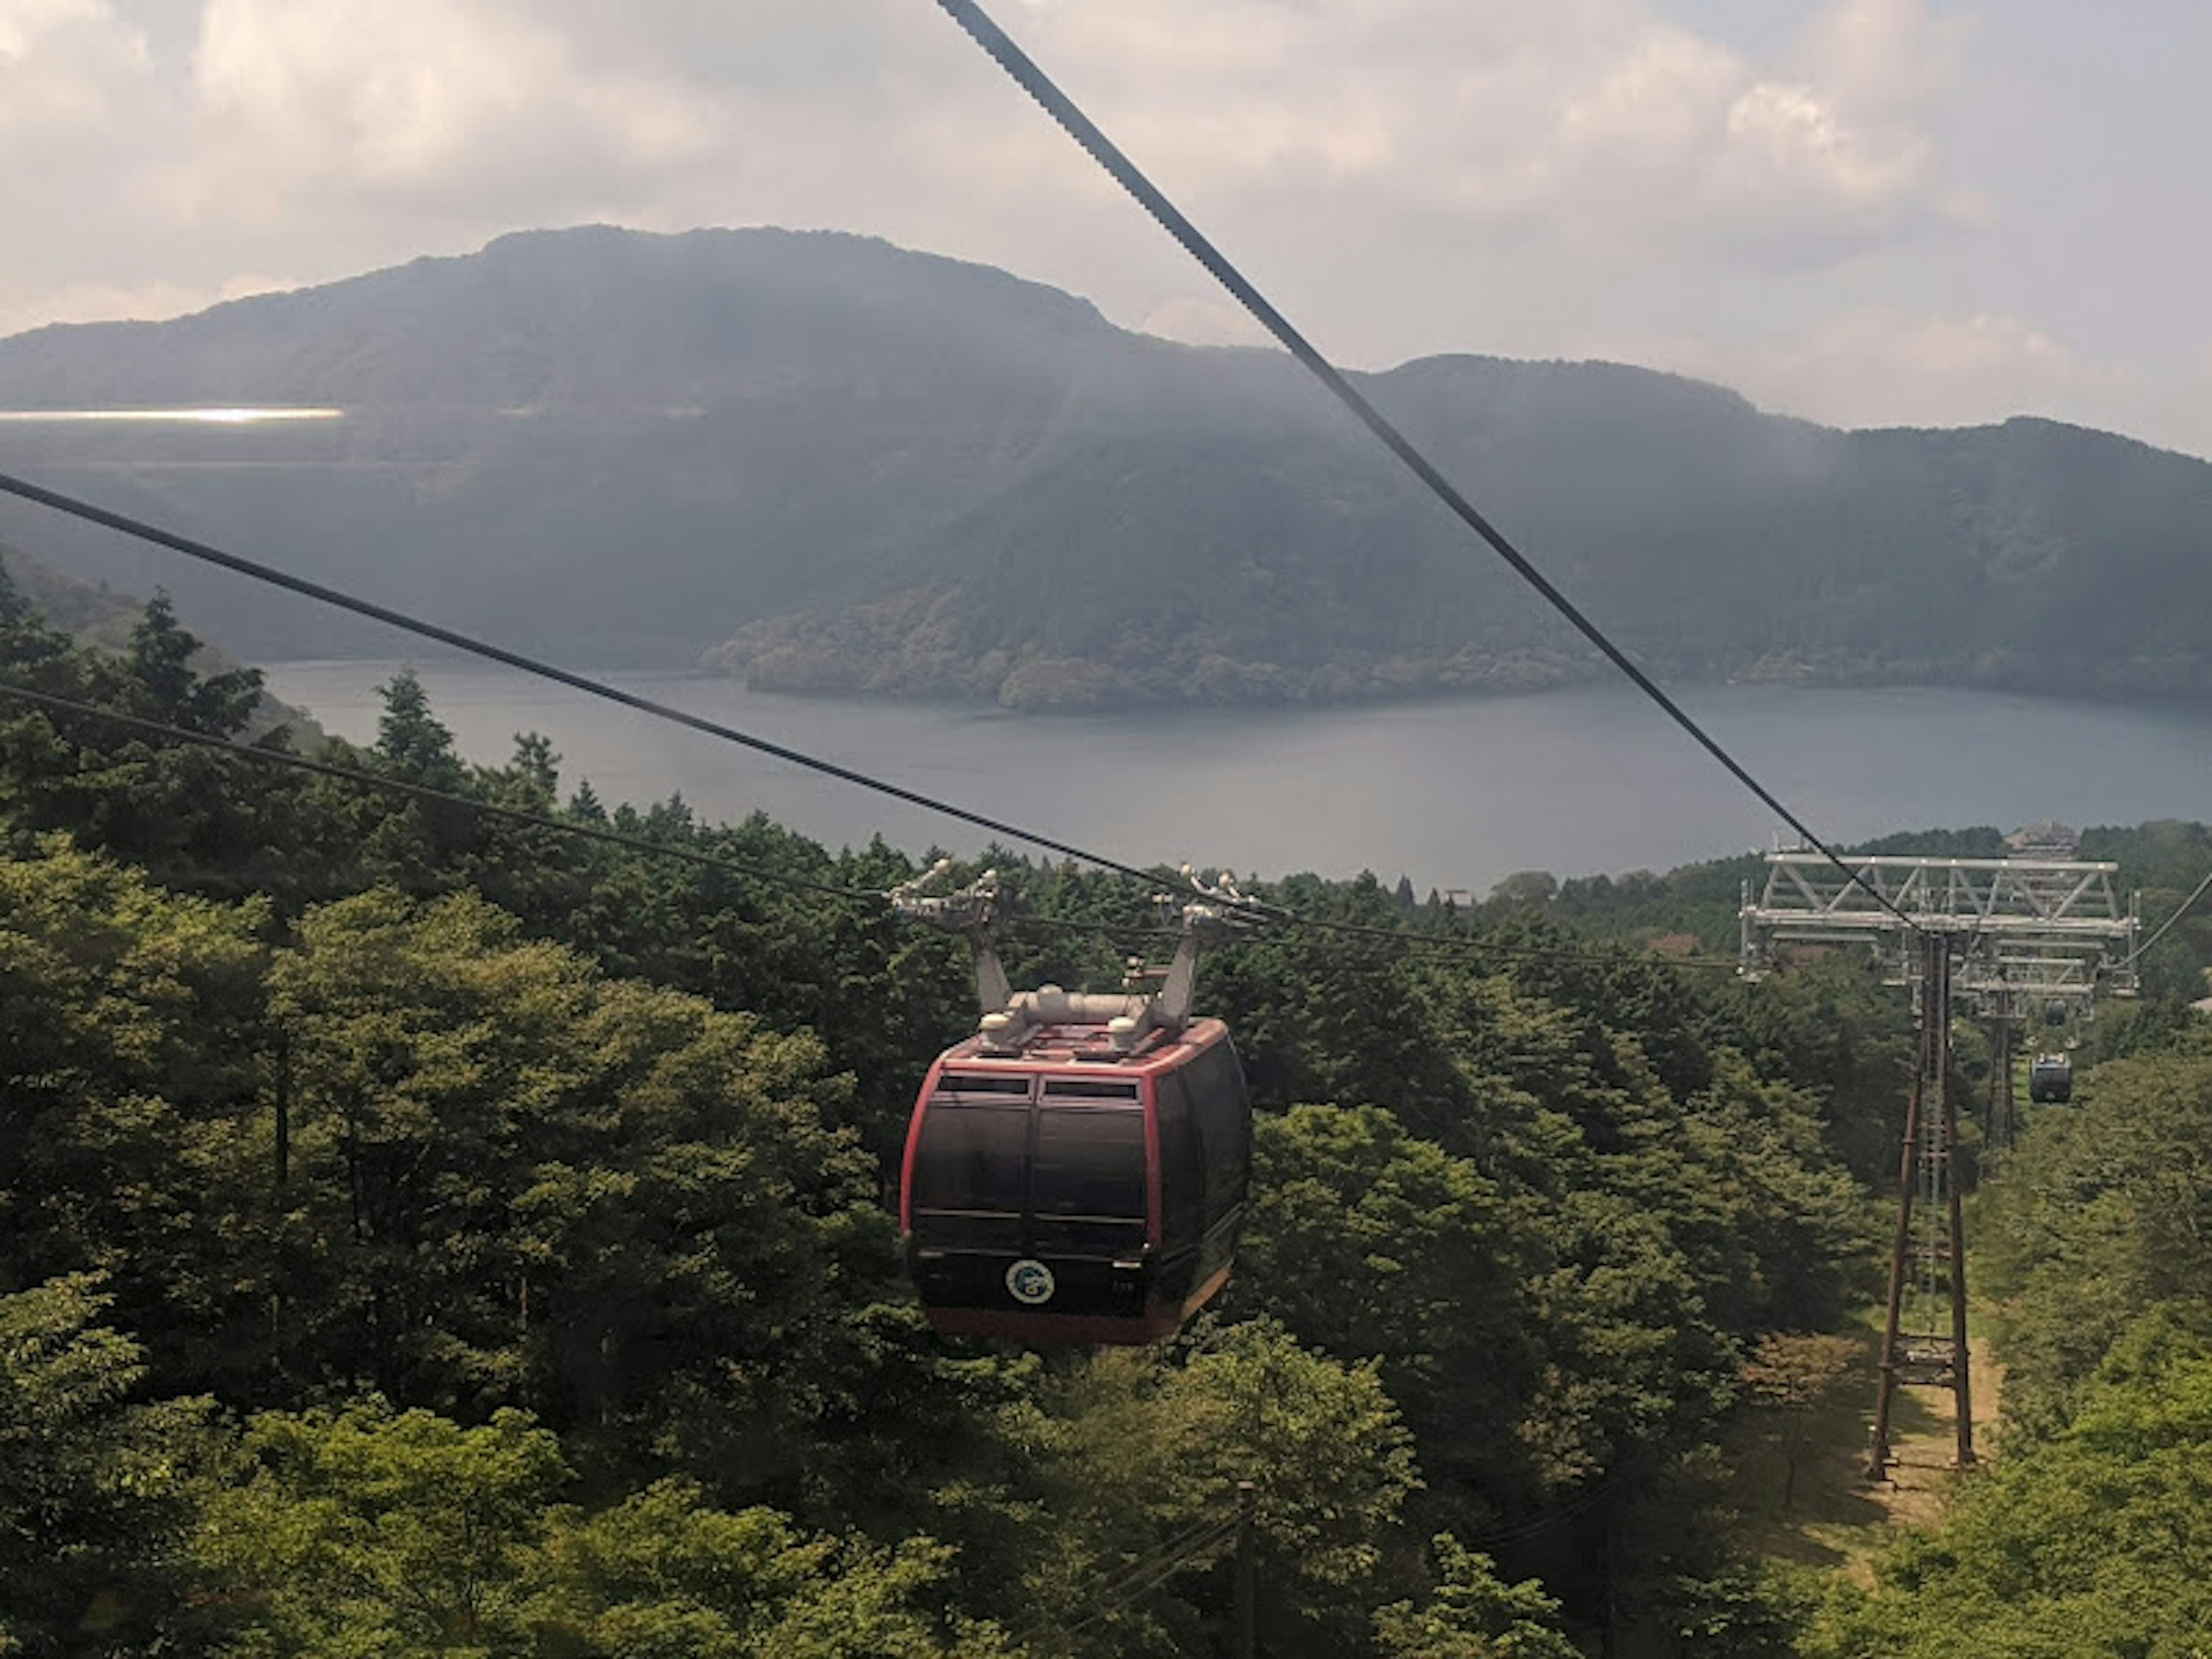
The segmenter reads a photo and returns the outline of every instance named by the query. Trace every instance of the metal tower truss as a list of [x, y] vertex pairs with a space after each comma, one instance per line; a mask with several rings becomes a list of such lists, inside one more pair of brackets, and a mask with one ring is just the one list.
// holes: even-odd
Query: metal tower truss
[[2008, 1146], [2012, 1131], [2011, 1055], [2016, 1030], [2059, 1003], [2066, 1018], [2088, 1012], [2097, 994], [2135, 994], [2139, 915], [2117, 896], [2115, 864], [2032, 858], [1981, 860], [1872, 856], [1847, 860], [1847, 871], [1814, 850], [1770, 853], [1766, 882], [1755, 902], [1747, 882], [1741, 908], [1742, 973], [1755, 980], [1771, 969], [1784, 945], [1857, 945], [1873, 951], [1890, 982], [1911, 988], [1917, 1005], [1920, 1037], [1900, 1152], [1899, 1200], [1890, 1274], [1869, 1476], [1884, 1480], [1893, 1459], [1890, 1426], [1896, 1389], [1908, 1385], [1942, 1389], [1953, 1394], [1958, 1467], [1974, 1463], [1956, 1097], [1950, 1030], [1954, 1012], [1972, 1011], [1992, 1024], [1994, 1064], [1988, 1127], [1993, 1146]]
[[1931, 930], [1918, 941], [1923, 969], [1916, 988], [1920, 1037], [1901, 1150], [1899, 1201], [1888, 1285], [1875, 1415], [1868, 1474], [1873, 1480], [1885, 1480], [1893, 1458], [1891, 1429], [1895, 1392], [1902, 1385], [1948, 1389], [1953, 1395], [1957, 1468], [1974, 1465], [1964, 1231], [1958, 1165], [1958, 1114], [1952, 1079], [1950, 1034], [1953, 956], [1948, 936]]
[[2014, 1016], [2032, 1000], [2063, 1001], [2086, 1010], [2095, 994], [2133, 995], [2138, 988], [2135, 958], [2141, 923], [2133, 900], [2124, 906], [2113, 884], [2118, 868], [2113, 863], [2026, 859], [1938, 859], [1878, 855], [1848, 860], [1849, 876], [1816, 851], [1794, 850], [1770, 854], [1766, 882], [1755, 901], [1747, 882], [1741, 915], [1743, 972], [1754, 980], [1770, 970], [1784, 945], [1863, 945], [1877, 954], [1890, 983], [1917, 986], [1924, 966], [1918, 935], [1940, 932], [1954, 941], [1953, 995], [1960, 1004], [1996, 1018]]

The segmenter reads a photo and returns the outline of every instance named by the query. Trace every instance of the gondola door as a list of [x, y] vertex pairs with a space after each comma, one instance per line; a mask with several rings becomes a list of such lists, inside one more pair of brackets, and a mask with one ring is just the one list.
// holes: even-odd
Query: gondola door
[[933, 1325], [949, 1333], [1052, 1343], [1143, 1342], [1162, 1334], [1147, 1296], [1158, 1206], [1157, 1160], [1138, 1079], [1084, 1079], [1056, 1067], [1044, 1073], [969, 1069], [945, 1061], [933, 1073], [908, 1152], [904, 1219], [912, 1273]]

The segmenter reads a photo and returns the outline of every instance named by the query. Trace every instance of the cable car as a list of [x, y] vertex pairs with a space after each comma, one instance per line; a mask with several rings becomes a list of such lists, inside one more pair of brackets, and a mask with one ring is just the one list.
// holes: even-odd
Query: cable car
[[891, 896], [902, 912], [967, 934], [976, 952], [980, 1030], [939, 1056], [928, 1070], [910, 1120], [902, 1170], [900, 1217], [909, 1271], [931, 1325], [949, 1334], [1004, 1338], [1039, 1345], [1140, 1345], [1171, 1334], [1227, 1283], [1249, 1186], [1250, 1120], [1243, 1074], [1226, 1026], [1188, 1016], [1199, 944], [1233, 925], [1236, 912], [1202, 903], [1185, 907], [1183, 939], [1158, 994], [1073, 994], [1052, 986], [1012, 994], [989, 939], [995, 890], [988, 876], [977, 887], [945, 899], [920, 898], [911, 885]]
[[2030, 1101], [2065, 1103], [2070, 1101], [2072, 1081], [2071, 1057], [2063, 1054], [2039, 1054], [2032, 1061], [2029, 1081]]
[[2068, 1006], [2064, 1000], [2052, 999], [2045, 1002], [2044, 1012], [2045, 1024], [2051, 1026], [2060, 1026], [2065, 1024], [2068, 1015]]

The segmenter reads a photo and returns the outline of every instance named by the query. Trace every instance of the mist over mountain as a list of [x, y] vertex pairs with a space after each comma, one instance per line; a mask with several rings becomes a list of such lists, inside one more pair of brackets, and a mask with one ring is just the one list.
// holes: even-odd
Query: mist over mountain
[[[758, 685], [837, 694], [981, 696], [1025, 708], [1168, 702], [1290, 702], [1565, 683], [1597, 672], [1592, 655], [1280, 356], [1176, 345], [1115, 328], [1082, 300], [995, 271], [837, 234], [706, 230], [673, 237], [591, 228], [508, 236], [467, 258], [429, 259], [314, 289], [241, 301], [171, 323], [52, 327], [0, 342], [0, 408], [22, 410], [293, 405], [341, 409], [343, 419], [249, 425], [11, 422], [0, 428], [7, 468], [465, 629], [576, 664], [682, 666], [711, 657]], [[2200, 618], [2212, 590], [2212, 465], [2110, 435], [2035, 420], [1963, 430], [1843, 432], [1763, 414], [1726, 390], [1620, 366], [1443, 356], [1358, 379], [1569, 594], [1663, 676], [1960, 684], [2105, 694], [2212, 694]], [[395, 641], [366, 626], [9, 501], [0, 534], [82, 574], [142, 592], [163, 584], [201, 626], [251, 658], [391, 653]]]

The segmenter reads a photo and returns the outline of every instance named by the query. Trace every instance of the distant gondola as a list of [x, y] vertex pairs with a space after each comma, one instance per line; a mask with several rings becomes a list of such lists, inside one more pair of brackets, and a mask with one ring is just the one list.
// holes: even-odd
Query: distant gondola
[[949, 899], [921, 899], [910, 888], [894, 896], [903, 911], [967, 934], [976, 950], [981, 1029], [930, 1066], [910, 1119], [902, 1174], [901, 1222], [910, 1272], [931, 1325], [947, 1334], [1011, 1339], [1036, 1344], [1145, 1344], [1171, 1334], [1224, 1286], [1231, 1264], [1249, 1186], [1250, 1122], [1241, 1068], [1224, 1024], [1187, 1016], [1200, 939], [1224, 927], [1224, 912], [1205, 904], [1186, 907], [1184, 940], [1158, 994], [1085, 994], [1049, 987], [1016, 994], [1008, 988], [988, 933], [996, 888], [980, 886]]
[[2068, 1014], [2068, 1006], [2065, 1001], [2060, 999], [2053, 999], [2047, 1001], [2045, 1006], [2044, 1016], [2045, 1024], [2052, 1027], [2064, 1025]]
[[2031, 1102], [2063, 1103], [2071, 1100], [2072, 1069], [2070, 1057], [2063, 1054], [2038, 1054], [2030, 1066], [2029, 1092]]

